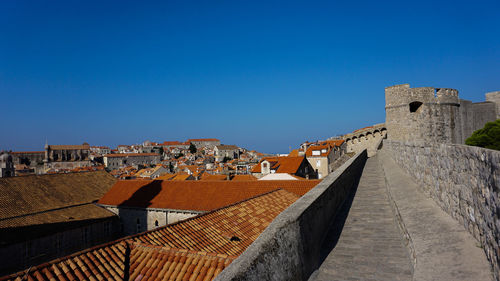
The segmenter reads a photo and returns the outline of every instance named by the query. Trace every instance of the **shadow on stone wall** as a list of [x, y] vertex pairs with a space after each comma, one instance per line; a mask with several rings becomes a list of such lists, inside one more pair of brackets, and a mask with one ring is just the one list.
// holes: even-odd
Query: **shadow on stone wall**
[[[142, 187], [132, 194], [132, 196], [118, 205], [118, 215], [122, 224], [123, 231], [125, 235], [133, 234], [145, 231], [147, 230], [148, 216], [147, 208], [152, 205], [152, 200], [160, 193], [162, 188], [160, 180], [154, 180]], [[126, 209], [131, 207], [135, 208], [133, 212], [126, 212]]]

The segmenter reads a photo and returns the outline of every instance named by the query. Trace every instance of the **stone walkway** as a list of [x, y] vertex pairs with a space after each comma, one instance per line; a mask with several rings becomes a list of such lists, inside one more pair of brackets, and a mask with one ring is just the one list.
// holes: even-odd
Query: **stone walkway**
[[351, 201], [346, 203], [341, 213], [337, 218], [329, 233], [325, 243], [325, 259], [319, 269], [312, 274], [309, 280], [412, 280], [412, 267], [408, 251], [405, 245], [389, 201], [385, 184], [384, 173], [378, 160], [377, 156], [367, 159], [356, 193]]
[[422, 193], [419, 186], [384, 151], [380, 150], [377, 155], [384, 172], [388, 190], [396, 206], [404, 228], [411, 239], [411, 247], [415, 253], [416, 259], [413, 281], [443, 281], [472, 280], [477, 281], [492, 280], [491, 268], [479, 243], [467, 232], [463, 226], [442, 210], [438, 206], [433, 200]]

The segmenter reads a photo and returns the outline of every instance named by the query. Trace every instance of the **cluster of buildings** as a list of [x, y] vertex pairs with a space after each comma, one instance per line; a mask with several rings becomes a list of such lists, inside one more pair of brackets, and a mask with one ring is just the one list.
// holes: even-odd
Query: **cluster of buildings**
[[[222, 145], [218, 139], [193, 139], [185, 142], [172, 142], [155, 143], [147, 141], [140, 145], [120, 145], [116, 149], [87, 145], [46, 145], [44, 152], [3, 152], [0, 156], [0, 188], [2, 192], [0, 199], [0, 274], [5, 276], [2, 280], [67, 278], [79, 280], [81, 275], [98, 279], [122, 278], [144, 274], [138, 265], [164, 261], [161, 257], [182, 258], [185, 266], [198, 266], [200, 271], [170, 275], [165, 272], [150, 273], [152, 278], [175, 277], [185, 281], [189, 277], [213, 279], [218, 273], [248, 247], [278, 214], [320, 182], [339, 162], [348, 158], [344, 141], [332, 140], [304, 143], [288, 155], [266, 155], [231, 145]], [[34, 170], [19, 177], [17, 165], [23, 165]], [[121, 257], [117, 262], [113, 256]]]
[[182, 260], [183, 266], [199, 267], [198, 271], [180, 273], [151, 272], [150, 278], [174, 277], [184, 281], [192, 277], [211, 279], [248, 247], [278, 214], [316, 185], [350, 155], [343, 140], [330, 140], [304, 143], [287, 155], [266, 155], [232, 145], [224, 145], [217, 139], [190, 139], [185, 142], [169, 141], [158, 143], [147, 141], [139, 145], [119, 145], [115, 150], [105, 146], [75, 145], [45, 145], [45, 151], [17, 152], [0, 152], [0, 206], [0, 276], [7, 274], [2, 280], [67, 278], [76, 279], [85, 276], [100, 279], [120, 279], [145, 275], [141, 265], [164, 261], [162, 257]]

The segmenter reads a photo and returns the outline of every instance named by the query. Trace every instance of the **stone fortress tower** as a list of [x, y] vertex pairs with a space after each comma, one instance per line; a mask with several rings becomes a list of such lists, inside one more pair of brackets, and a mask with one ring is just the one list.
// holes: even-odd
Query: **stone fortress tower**
[[452, 143], [463, 144], [468, 137], [476, 130], [482, 128], [486, 122], [497, 120], [500, 113], [500, 92], [488, 93], [486, 102], [474, 103], [459, 98], [457, 90], [448, 88], [436, 88], [430, 87], [410, 88], [410, 84], [402, 84], [385, 88], [386, 108], [386, 126], [388, 133], [388, 139], [403, 141], [426, 141], [442, 143]]

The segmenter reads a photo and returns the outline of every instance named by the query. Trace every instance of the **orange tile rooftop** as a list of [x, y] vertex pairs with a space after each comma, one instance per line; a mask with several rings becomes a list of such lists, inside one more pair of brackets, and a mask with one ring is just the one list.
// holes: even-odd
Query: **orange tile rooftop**
[[0, 281], [9, 280], [134, 280], [138, 279], [143, 280], [212, 280], [253, 242], [273, 220], [276, 216], [300, 197], [283, 189], [279, 189], [208, 213], [150, 231], [121, 239], [48, 262], [8, 276], [1, 277]]

